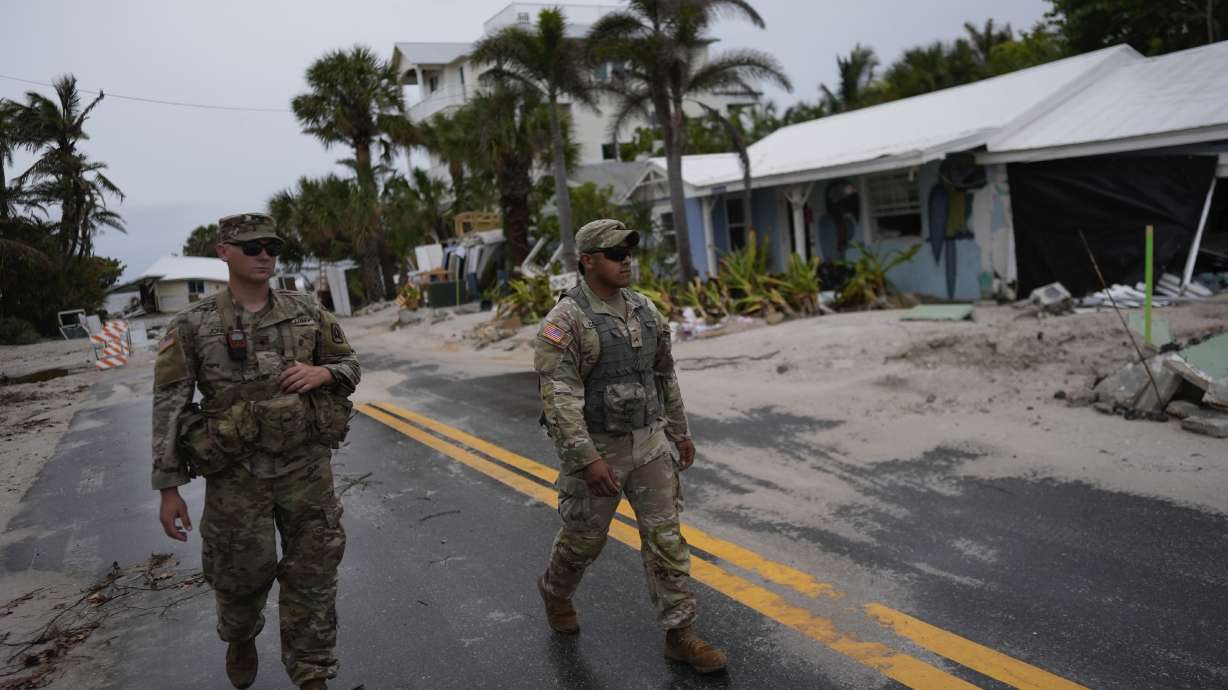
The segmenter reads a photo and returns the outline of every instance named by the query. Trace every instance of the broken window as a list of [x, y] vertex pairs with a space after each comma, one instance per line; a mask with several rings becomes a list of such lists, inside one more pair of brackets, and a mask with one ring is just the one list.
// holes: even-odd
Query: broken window
[[922, 218], [918, 187], [910, 172], [902, 171], [867, 177], [870, 216], [872, 223], [872, 237], [876, 241], [904, 238], [922, 238]]

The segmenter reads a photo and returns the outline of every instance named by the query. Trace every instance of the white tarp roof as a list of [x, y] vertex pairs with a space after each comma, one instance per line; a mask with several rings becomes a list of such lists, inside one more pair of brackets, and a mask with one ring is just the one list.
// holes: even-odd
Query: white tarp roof
[[227, 282], [229, 278], [228, 268], [225, 262], [216, 258], [164, 256], [159, 258], [133, 282], [138, 282], [148, 279], [154, 279], [160, 281], [196, 280], [203, 280], [215, 282]]
[[[1028, 120], [1114, 69], [1144, 59], [1131, 48], [1123, 44], [969, 84], [818, 119], [783, 128], [748, 147], [754, 186], [789, 183], [791, 175], [814, 180], [819, 175], [857, 174], [940, 158], [946, 153], [984, 145], [998, 130], [1019, 119]], [[684, 157], [683, 174], [686, 184], [698, 188], [722, 185], [740, 189], [741, 173], [735, 153]], [[666, 169], [664, 158], [652, 160], [661, 171]]]
[[[1041, 160], [1203, 142], [1216, 138], [1228, 139], [1228, 40], [1159, 57], [1138, 60], [1118, 68], [1065, 100], [1062, 104], [1014, 131], [1005, 131], [989, 141], [987, 160]], [[1217, 138], [1213, 128], [1224, 128]], [[1076, 152], [1070, 147], [1085, 148]]]

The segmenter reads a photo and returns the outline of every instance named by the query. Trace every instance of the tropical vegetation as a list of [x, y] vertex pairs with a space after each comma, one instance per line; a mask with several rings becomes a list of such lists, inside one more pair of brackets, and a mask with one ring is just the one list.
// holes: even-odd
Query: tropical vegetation
[[[32, 333], [56, 334], [58, 311], [81, 308], [92, 312], [100, 310], [107, 288], [115, 284], [124, 268], [117, 260], [94, 256], [94, 241], [105, 230], [125, 231], [124, 219], [110, 205], [125, 198], [118, 185], [107, 176], [107, 164], [91, 159], [81, 146], [89, 139], [85, 124], [105, 97], [101, 92], [86, 103], [73, 75], [65, 75], [54, 80], [51, 96], [35, 91], [26, 92], [23, 102], [0, 99], [0, 313], [5, 318], [0, 341], [30, 340]], [[6, 172], [18, 152], [24, 152], [32, 159], [27, 169], [13, 177]]]
[[568, 137], [564, 133], [566, 118], [559, 101], [565, 97], [574, 104], [596, 109], [595, 89], [590, 78], [582, 42], [567, 36], [567, 24], [563, 13], [558, 7], [540, 11], [535, 29], [529, 30], [516, 25], [508, 26], [476, 43], [470, 56], [476, 61], [494, 66], [482, 75], [483, 82], [506, 87], [514, 84], [535, 91], [544, 99], [547, 109], [558, 228], [563, 250], [562, 254], [565, 270], [576, 271], [576, 261], [570, 197], [567, 182]]
[[719, 94], [757, 96], [756, 83], [772, 82], [788, 90], [792, 86], [776, 59], [763, 51], [745, 49], [724, 51], [702, 61], [698, 58], [712, 41], [710, 30], [719, 17], [730, 16], [749, 21], [757, 27], [764, 28], [763, 18], [744, 0], [689, 0], [683, 3], [666, 0], [631, 0], [624, 9], [605, 15], [592, 26], [587, 37], [591, 59], [598, 62], [616, 60], [622, 66], [604, 87], [615, 101], [611, 133], [616, 134], [633, 121], [654, 121], [662, 137], [667, 164], [674, 236], [677, 249], [679, 278], [686, 284], [694, 275], [681, 170], [687, 131], [684, 107], [702, 97]]

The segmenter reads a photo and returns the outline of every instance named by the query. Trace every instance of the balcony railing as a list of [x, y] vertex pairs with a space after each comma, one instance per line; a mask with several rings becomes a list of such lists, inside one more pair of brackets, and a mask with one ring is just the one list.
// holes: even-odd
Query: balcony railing
[[465, 104], [467, 100], [467, 90], [463, 87], [459, 86], [439, 89], [420, 101], [409, 106], [409, 114], [412, 121], [423, 121], [442, 111], [458, 107]]

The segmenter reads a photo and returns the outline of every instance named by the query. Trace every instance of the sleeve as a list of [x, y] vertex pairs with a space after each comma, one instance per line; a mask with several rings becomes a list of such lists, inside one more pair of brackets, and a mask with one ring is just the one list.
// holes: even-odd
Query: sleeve
[[547, 430], [554, 441], [560, 460], [561, 474], [574, 474], [600, 457], [584, 421], [584, 386], [580, 371], [579, 340], [576, 336], [575, 323], [557, 308], [543, 321], [535, 342], [535, 369], [539, 376], [540, 393]]
[[334, 314], [319, 305], [317, 319], [320, 326], [319, 336], [320, 350], [318, 364], [328, 369], [333, 375], [335, 392], [346, 397], [353, 394], [361, 378], [361, 368], [357, 357]]
[[656, 357], [654, 367], [659, 388], [661, 392], [666, 423], [665, 432], [670, 441], [675, 443], [690, 438], [689, 426], [678, 380], [676, 375], [669, 324], [653, 306], [652, 308], [660, 325], [660, 334], [658, 338]]
[[167, 327], [158, 347], [154, 376], [152, 431], [152, 487], [156, 490], [184, 485], [190, 481], [186, 463], [180, 458], [176, 441], [180, 417], [190, 404], [194, 395], [196, 363], [191, 331], [186, 319], [177, 316]]

